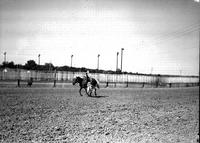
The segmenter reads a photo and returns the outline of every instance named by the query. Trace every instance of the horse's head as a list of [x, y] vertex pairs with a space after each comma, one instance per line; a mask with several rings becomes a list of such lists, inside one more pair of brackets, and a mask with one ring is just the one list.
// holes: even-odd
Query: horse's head
[[75, 85], [77, 82], [77, 77], [74, 77], [72, 80], [72, 84]]

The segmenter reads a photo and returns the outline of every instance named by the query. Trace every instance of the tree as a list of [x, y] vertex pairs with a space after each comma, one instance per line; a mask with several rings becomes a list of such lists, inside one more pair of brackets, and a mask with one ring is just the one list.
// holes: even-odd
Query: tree
[[32, 70], [36, 70], [37, 66], [36, 62], [34, 60], [30, 60], [26, 62], [28, 63], [25, 64], [25, 69]]
[[14, 62], [12, 61], [10, 62], [4, 62], [2, 63], [4, 68], [6, 67], [9, 68], [15, 68]]
[[5, 62], [5, 60], [2, 64], [3, 69], [4, 68], [8, 66], [8, 62]]
[[15, 65], [13, 61], [12, 61], [8, 63], [8, 67], [11, 68], [15, 68]]
[[54, 69], [54, 65], [51, 63], [45, 63], [44, 67], [43, 65], [43, 70], [49, 70], [50, 71]]

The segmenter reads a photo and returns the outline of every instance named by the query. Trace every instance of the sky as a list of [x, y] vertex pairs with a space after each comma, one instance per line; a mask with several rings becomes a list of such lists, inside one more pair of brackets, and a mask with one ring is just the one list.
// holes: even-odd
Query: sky
[[29, 60], [34, 60], [38, 63], [38, 54], [40, 54], [40, 64], [51, 63], [55, 66], [71, 66], [71, 55], [73, 54], [72, 66], [77, 67], [83, 67], [97, 69], [97, 55], [100, 54], [99, 61], [99, 68], [105, 70], [116, 70], [117, 51], [119, 52], [118, 61], [118, 67], [121, 68], [121, 48], [124, 48], [122, 70], [135, 73], [171, 74], [192, 75], [199, 75], [199, 53], [200, 5], [199, 0], [0, 0], [0, 63], [4, 62], [4, 52], [6, 52], [6, 61], [12, 61], [16, 64], [24, 64]]

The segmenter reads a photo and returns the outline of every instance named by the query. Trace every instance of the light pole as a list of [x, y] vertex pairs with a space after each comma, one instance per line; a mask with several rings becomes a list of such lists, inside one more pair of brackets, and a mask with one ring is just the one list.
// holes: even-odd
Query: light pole
[[97, 62], [97, 70], [99, 70], [99, 60], [100, 54], [98, 54], [97, 59], [98, 57]]
[[116, 63], [116, 72], [118, 69], [118, 58], [119, 52], [117, 52], [117, 56]]
[[[199, 30], [198, 33], [199, 31], [199, 38], [198, 36], [199, 40], [199, 46], [198, 44], [200, 50], [200, 48], [200, 26], [198, 30]], [[200, 77], [200, 72], [198, 73], [199, 75]], [[200, 55], [200, 51], [199, 49], [199, 53]], [[199, 1], [198, 0], [198, 2], [199, 2]], [[200, 62], [200, 59], [199, 60]], [[200, 79], [199, 80], [200, 82]]]
[[6, 52], [4, 52], [4, 63], [6, 63]]
[[153, 72], [153, 67], [151, 67], [151, 75]]
[[72, 68], [72, 63], [73, 53], [71, 56], [71, 66]]
[[124, 48], [121, 48], [121, 73], [122, 71], [122, 66], [123, 56], [123, 52]]
[[40, 53], [38, 56], [38, 65], [40, 65]]

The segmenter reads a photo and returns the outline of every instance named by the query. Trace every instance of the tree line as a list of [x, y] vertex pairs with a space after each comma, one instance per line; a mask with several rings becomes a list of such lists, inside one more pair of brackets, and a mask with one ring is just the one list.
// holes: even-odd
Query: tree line
[[[120, 70], [116, 71], [109, 70], [105, 70], [91, 69], [83, 67], [78, 67], [62, 66], [55, 66], [51, 63], [46, 63], [43, 65], [39, 65], [33, 60], [28, 60], [24, 65], [20, 64], [15, 64], [13, 61], [9, 62], [3, 62], [1, 66], [0, 64], [0, 68], [4, 68], [21, 69], [31, 70], [48, 71], [55, 71], [53, 70], [61, 71], [65, 71], [80, 72], [84, 72], [88, 71], [92, 73], [120, 73], [118, 74], [122, 73]], [[123, 73], [127, 73], [128, 72], [123, 72]]]
[[[83, 67], [78, 67], [60, 66], [55, 66], [51, 63], [46, 63], [43, 65], [39, 65], [33, 60], [28, 60], [24, 65], [20, 64], [15, 64], [13, 61], [9, 62], [4, 62], [1, 64], [0, 65], [0, 69], [5, 68], [20, 69], [33, 70], [44, 71], [48, 71], [48, 72], [57, 70], [58, 71], [63, 71], [80, 72], [84, 72], [89, 71], [91, 73], [101, 73], [118, 74], [130, 74], [143, 75], [147, 75], [152, 76], [150, 75], [161, 76], [167, 76], [176, 77], [178, 76], [183, 77], [180, 75], [170, 75], [150, 74], [140, 73], [137, 72], [135, 73], [123, 71], [122, 73], [120, 69], [119, 69], [116, 71], [109, 70], [105, 70], [91, 69]], [[186, 77], [197, 77], [195, 76], [183, 76]]]

